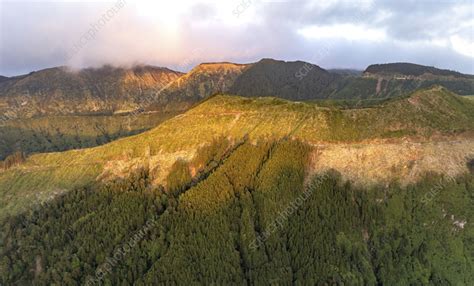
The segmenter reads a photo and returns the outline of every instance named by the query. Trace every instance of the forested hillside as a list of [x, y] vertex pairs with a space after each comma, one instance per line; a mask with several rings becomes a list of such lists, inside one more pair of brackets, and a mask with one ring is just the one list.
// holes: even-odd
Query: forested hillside
[[156, 126], [166, 119], [186, 111], [216, 94], [230, 94], [248, 97], [264, 97], [269, 96], [296, 101], [315, 101], [320, 106], [350, 108], [370, 107], [399, 97], [403, 97], [416, 90], [440, 85], [449, 91], [462, 95], [474, 95], [474, 78], [469, 75], [418, 65], [401, 63], [369, 66], [363, 75], [351, 70], [325, 70], [316, 65], [301, 61], [281, 61], [270, 59], [263, 59], [255, 63], [245, 64], [222, 62], [200, 64], [185, 74], [167, 69], [149, 66], [138, 66], [127, 68], [108, 66], [78, 70], [72, 70], [65, 67], [50, 68], [25, 75], [0, 79], [0, 160], [17, 151], [27, 153], [50, 152], [97, 146], [119, 138], [139, 133]]
[[459, 95], [470, 95], [474, 93], [474, 76], [460, 73], [455, 71], [439, 69], [432, 67], [408, 63], [393, 63], [389, 64], [382, 64], [370, 65], [364, 72], [363, 77], [348, 80], [349, 84], [344, 88], [343, 92], [336, 95], [336, 98], [346, 98], [352, 94], [353, 97], [364, 97], [363, 87], [368, 87], [370, 91], [364, 94], [369, 97], [394, 97], [402, 95], [421, 88], [429, 88], [435, 85], [440, 85]]
[[152, 0], [22, 1], [0, 0], [0, 217], [0, 286], [435, 286], [474, 286], [474, 62], [472, 56], [473, 1], [305, 0], [162, 1]]
[[0, 119], [25, 118], [40, 116], [107, 114], [144, 111], [183, 111], [216, 93], [224, 93], [249, 97], [270, 96], [292, 100], [339, 99], [351, 100], [355, 99], [386, 98], [403, 96], [420, 88], [430, 88], [435, 85], [440, 85], [453, 92], [462, 95], [474, 94], [474, 76], [413, 64], [400, 63], [369, 66], [362, 76], [358, 73], [348, 70], [326, 70], [314, 64], [301, 61], [282, 61], [271, 59], [263, 59], [255, 63], [241, 64], [222, 62], [200, 64], [185, 74], [167, 69], [149, 66], [137, 66], [130, 68], [119, 68], [108, 66], [84, 69], [76, 71], [63, 67], [51, 68], [20, 76], [8, 78], [0, 81]]
[[174, 112], [158, 112], [156, 113], [147, 113], [131, 115], [94, 115], [88, 116], [84, 115], [80, 116], [51, 116], [8, 120], [0, 123], [0, 160], [17, 151], [27, 154], [64, 151], [67, 150], [92, 147], [105, 144], [122, 137], [128, 136], [140, 133], [155, 127], [164, 121], [178, 114]]
[[365, 189], [354, 188], [334, 171], [307, 177], [310, 146], [293, 140], [261, 141], [253, 145], [246, 139], [235, 143], [222, 139], [198, 150], [196, 157], [189, 161], [178, 161], [163, 183], [167, 186], [151, 185], [149, 170], [145, 168], [121, 180], [75, 190], [39, 207], [3, 220], [0, 244], [0, 280], [4, 285], [48, 284], [70, 285], [178, 285], [192, 283], [211, 285], [290, 285], [471, 285], [474, 281], [474, 233], [471, 222], [474, 218], [474, 175], [470, 173], [453, 179], [432, 174], [416, 184], [402, 188], [396, 184]]
[[425, 75], [453, 77], [456, 78], [464, 78], [469, 79], [474, 77], [471, 75], [463, 74], [458, 72], [444, 69], [439, 69], [434, 67], [415, 64], [409, 63], [391, 63], [387, 64], [378, 64], [370, 65], [365, 71], [365, 73], [376, 74], [395, 74], [399, 75], [412, 76], [416, 77]]
[[316, 65], [300, 61], [281, 61], [270, 59], [264, 59], [249, 66], [240, 76], [236, 78], [235, 83], [229, 88], [228, 93], [249, 97], [266, 96], [272, 96], [292, 100], [340, 99], [345, 100], [383, 99], [404, 96], [418, 89], [430, 88], [437, 85], [461, 95], [467, 95], [474, 94], [474, 76], [420, 65], [404, 63], [397, 64], [371, 65], [362, 74], [349, 70], [325, 70]]
[[336, 83], [343, 77], [338, 74], [329, 72], [316, 65], [300, 61], [290, 62], [279, 61], [271, 59], [262, 59], [262, 60], [248, 67], [243, 74], [238, 77], [228, 91], [231, 94], [239, 95], [248, 97], [271, 96], [292, 100], [326, 99], [332, 93], [336, 91]]
[[[170, 166], [180, 157], [188, 160], [192, 158], [200, 146], [208, 144], [217, 137], [228, 137], [236, 142], [247, 135], [252, 141], [286, 137], [300, 140], [314, 146], [316, 154], [325, 155], [336, 144], [353, 144], [355, 150], [373, 144], [377, 148], [364, 148], [372, 162], [362, 160], [357, 152], [350, 152], [347, 159], [338, 157], [336, 165], [349, 159], [354, 163], [344, 167], [348, 174], [357, 174], [356, 170], [367, 168], [359, 164], [384, 165], [384, 170], [393, 170], [393, 175], [386, 175], [387, 180], [393, 177], [403, 180], [409, 175], [408, 182], [418, 179], [423, 170], [442, 171], [446, 166], [450, 166], [452, 174], [457, 174], [465, 168], [465, 158], [473, 147], [473, 142], [469, 134], [474, 128], [474, 102], [455, 95], [441, 87], [417, 92], [408, 97], [388, 102], [369, 108], [344, 109], [323, 107], [313, 103], [297, 103], [274, 98], [261, 98], [253, 99], [221, 95], [213, 97], [185, 113], [164, 122], [157, 127], [141, 134], [117, 140], [108, 144], [93, 148], [56, 153], [36, 154], [29, 157], [19, 166], [0, 172], [0, 218], [7, 214], [17, 213], [35, 202], [47, 200], [57, 194], [98, 181], [107, 180], [125, 176], [144, 162], [148, 162], [153, 180], [160, 183], [167, 174]], [[403, 157], [385, 153], [385, 149], [378, 147], [383, 140], [401, 144], [408, 140], [416, 143], [404, 145], [414, 154], [405, 153]], [[415, 159], [426, 160], [423, 165], [417, 165]], [[356, 176], [360, 182], [366, 181], [363, 175]], [[328, 166], [323, 162], [317, 165], [322, 169]], [[374, 154], [375, 150], [384, 153]]]

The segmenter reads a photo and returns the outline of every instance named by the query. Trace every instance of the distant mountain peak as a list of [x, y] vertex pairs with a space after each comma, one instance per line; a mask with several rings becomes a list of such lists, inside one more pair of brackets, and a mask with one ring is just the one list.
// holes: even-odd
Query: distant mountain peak
[[[170, 83], [184, 74], [166, 68], [150, 66], [118, 67], [107, 65], [100, 67], [94, 67], [77, 70], [64, 66], [45, 69], [25, 75], [14, 77], [8, 80], [0, 81], [0, 96], [4, 102], [0, 109], [0, 113], [9, 110], [13, 113], [12, 117], [17, 118], [47, 115], [84, 114], [108, 114], [120, 110], [133, 110], [144, 105], [149, 105], [149, 98]], [[21, 104], [28, 101], [30, 104]]]
[[270, 64], [268, 63], [281, 64], [306, 64], [319, 67], [318, 65], [300, 60], [296, 60], [292, 61], [281, 60], [270, 58], [262, 58], [261, 60], [256, 63]]
[[364, 74], [368, 75], [372, 74], [379, 75], [401, 75], [405, 76], [418, 77], [426, 75], [442, 76], [462, 78], [472, 78], [473, 76], [460, 73], [459, 72], [445, 69], [441, 69], [431, 66], [426, 66], [417, 64], [402, 62], [395, 63], [377, 64], [368, 66], [364, 73]]
[[215, 71], [217, 72], [225, 70], [238, 69], [242, 69], [252, 64], [241, 64], [229, 62], [208, 62], [206, 63], [202, 63], [193, 68], [190, 72], [190, 73], [204, 71]]

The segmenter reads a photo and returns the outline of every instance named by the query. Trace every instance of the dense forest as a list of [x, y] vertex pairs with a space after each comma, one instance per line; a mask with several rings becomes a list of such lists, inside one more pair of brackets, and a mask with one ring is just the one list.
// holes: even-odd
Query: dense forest
[[474, 230], [471, 225], [474, 218], [474, 174], [468, 174], [452, 179], [429, 173], [420, 183], [402, 188], [396, 183], [364, 189], [353, 186], [334, 171], [308, 177], [309, 146], [297, 141], [287, 140], [252, 142], [246, 139], [235, 143], [221, 138], [208, 146], [202, 147], [192, 161], [177, 160], [163, 185], [151, 185], [153, 174], [145, 167], [127, 178], [100, 184], [70, 192], [20, 215], [9, 217], [1, 222], [0, 253], [0, 285], [171, 285], [194, 284], [219, 285], [472, 285], [474, 281]]
[[416, 76], [420, 76], [424, 74], [430, 74], [438, 76], [447, 76], [463, 78], [472, 78], [472, 75], [463, 74], [455, 71], [443, 69], [439, 69], [431, 66], [426, 66], [410, 63], [390, 63], [388, 64], [376, 64], [368, 66], [365, 71], [367, 73], [392, 73], [399, 74]]
[[67, 150], [92, 147], [105, 144], [119, 138], [134, 135], [150, 129], [158, 125], [162, 122], [176, 115], [176, 112], [159, 112], [147, 114], [145, 113], [141, 114], [78, 116], [52, 116], [10, 120], [2, 121], [0, 117], [0, 160], [4, 160], [7, 156], [21, 150], [27, 154], [38, 153], [63, 151]]

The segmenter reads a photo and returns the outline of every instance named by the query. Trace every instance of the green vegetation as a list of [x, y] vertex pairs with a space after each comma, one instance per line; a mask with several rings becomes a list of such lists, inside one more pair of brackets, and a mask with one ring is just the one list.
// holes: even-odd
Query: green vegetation
[[363, 75], [349, 71], [331, 70], [327, 71], [315, 65], [300, 61], [293, 61], [287, 62], [270, 59], [263, 59], [259, 62], [249, 65], [234, 82], [228, 85], [228, 89], [220, 90], [226, 93], [249, 97], [272, 96], [285, 99], [302, 101], [307, 100], [336, 99], [350, 100], [359, 99], [386, 98], [404, 96], [418, 89], [429, 88], [436, 85], [441, 86], [457, 94], [465, 95], [474, 93], [474, 76], [446, 70], [442, 70], [431, 67], [409, 64], [397, 64], [375, 65], [369, 66]]
[[166, 181], [173, 182], [173, 187], [151, 186], [151, 173], [145, 168], [125, 179], [70, 192], [36, 209], [4, 219], [1, 223], [0, 244], [0, 283], [7, 285], [160, 285], [204, 284], [209, 285], [450, 285], [471, 285], [474, 281], [474, 230], [470, 222], [474, 219], [474, 174], [466, 175], [453, 180], [430, 174], [423, 181], [403, 189], [394, 184], [366, 189], [356, 189], [332, 171], [312, 178], [305, 184], [310, 147], [295, 140], [260, 141], [252, 145], [248, 139], [233, 143], [221, 139], [202, 149], [193, 160], [176, 163]]
[[4, 170], [8, 170], [10, 168], [18, 165], [24, 162], [25, 160], [25, 154], [21, 152], [18, 151], [14, 153], [5, 158], [6, 159], [2, 162], [0, 162], [0, 168]]
[[[0, 87], [9, 96], [0, 96], [0, 107], [23, 119], [3, 121], [0, 129], [0, 200], [0, 285], [337, 285], [474, 285], [474, 163], [471, 140], [474, 123], [474, 100], [454, 94], [472, 94], [472, 77], [415, 65], [395, 64], [384, 70], [380, 65], [367, 69], [383, 75], [352, 76], [352, 72], [331, 73], [304, 62], [285, 63], [266, 59], [252, 65], [204, 64], [176, 80], [181, 74], [164, 69], [143, 67], [127, 70], [108, 67], [84, 70], [74, 74], [61, 69], [51, 69], [19, 78], [4, 80]], [[382, 185], [354, 185], [336, 171], [324, 167], [340, 166], [344, 175], [392, 169]], [[438, 165], [436, 170], [443, 169], [447, 152], [457, 159], [448, 163], [459, 177], [454, 178], [427, 172], [426, 165]], [[162, 111], [132, 117], [110, 114], [134, 110], [139, 106]], [[381, 154], [379, 150], [405, 140], [410, 151], [400, 157], [400, 148]], [[413, 184], [401, 187], [395, 174], [408, 174], [412, 181], [426, 173], [425, 177]], [[225, 90], [245, 96], [211, 95]], [[158, 95], [153, 105], [143, 101], [148, 95]], [[351, 147], [329, 150], [334, 144]], [[177, 113], [201, 102], [182, 115]], [[293, 102], [281, 98], [293, 100], [314, 100], [310, 102]], [[73, 89], [70, 100], [62, 97]], [[30, 88], [41, 91], [30, 96]], [[92, 111], [110, 115], [88, 115]], [[26, 84], [14, 87], [18, 79]], [[436, 155], [444, 161], [430, 160]], [[103, 100], [113, 93], [113, 100]], [[82, 88], [80, 82], [93, 89]], [[43, 114], [56, 116], [31, 117]], [[414, 146], [428, 142], [426, 147]], [[423, 164], [415, 162], [421, 156]], [[390, 159], [393, 163], [379, 164]]]
[[323, 99], [336, 90], [336, 86], [339, 80], [344, 78], [337, 74], [328, 72], [316, 65], [300, 61], [292, 61], [288, 62], [269, 59], [263, 59], [258, 62], [251, 65], [244, 71], [226, 91], [228, 93], [248, 97], [253, 97], [272, 96], [289, 100], [300, 100]]
[[338, 89], [334, 92], [330, 94], [328, 98], [333, 99], [345, 100], [381, 99], [404, 97], [420, 89], [429, 89], [435, 86], [440, 86], [454, 93], [461, 95], [468, 95], [474, 93], [474, 79], [459, 78], [455, 79], [451, 78], [410, 78], [406, 79], [393, 76], [384, 76], [371, 75], [363, 77], [346, 77], [338, 82]]
[[253, 99], [221, 95], [213, 97], [187, 112], [164, 122], [157, 127], [141, 134], [117, 140], [108, 144], [93, 148], [56, 153], [40, 154], [32, 155], [20, 166], [0, 173], [0, 219], [9, 213], [13, 214], [35, 202], [46, 200], [54, 193], [58, 193], [94, 182], [104, 171], [110, 162], [123, 161], [123, 165], [133, 160], [142, 161], [150, 156], [158, 160], [156, 167], [173, 157], [173, 163], [177, 156], [192, 157], [199, 147], [210, 143], [216, 138], [227, 137], [237, 141], [247, 136], [253, 141], [265, 139], [289, 137], [313, 144], [327, 143], [348, 142], [385, 138], [398, 138], [411, 135], [427, 137], [438, 134], [451, 135], [474, 130], [474, 102], [453, 94], [444, 89], [436, 88], [417, 92], [408, 97], [391, 101], [369, 108], [345, 109], [320, 107], [311, 103], [299, 103], [273, 98], [259, 98]]
[[177, 114], [172, 112], [165, 112], [163, 113], [139, 114], [135, 115], [97, 116], [57, 116], [41, 117], [26, 119], [7, 120], [0, 127], [0, 160], [3, 160], [7, 155], [19, 150], [23, 151], [27, 154], [35, 153], [54, 152], [82, 148], [92, 147], [110, 142], [119, 138], [140, 133], [157, 126], [160, 123], [168, 119]]
[[313, 103], [320, 107], [334, 108], [343, 109], [354, 109], [371, 108], [376, 107], [380, 105], [399, 100], [401, 98], [394, 98], [389, 97], [385, 98], [381, 98], [359, 99], [330, 99], [312, 100], [307, 103]]
[[167, 85], [183, 74], [164, 68], [149, 66], [136, 66], [129, 68], [106, 66], [98, 68], [87, 68], [75, 71], [65, 67], [50, 68], [19, 76], [11, 77], [6, 80], [0, 80], [0, 119], [11, 118], [18, 118], [22, 119], [43, 116], [86, 115], [111, 115], [115, 113], [147, 108], [151, 102], [155, 102], [155, 96]]
[[458, 72], [444, 69], [439, 69], [434, 67], [415, 64], [409, 63], [390, 63], [386, 64], [378, 64], [370, 65], [365, 71], [365, 72], [377, 74], [397, 74], [409, 76], [420, 76], [428, 74], [439, 76], [448, 76], [460, 78], [473, 78], [473, 75], [462, 74]]
[[[347, 77], [340, 81], [337, 91], [331, 94], [328, 98], [337, 99], [356, 100], [367, 99], [377, 97], [376, 94], [377, 79], [370, 78], [354, 77]], [[385, 95], [380, 95], [379, 98], [385, 97]]]

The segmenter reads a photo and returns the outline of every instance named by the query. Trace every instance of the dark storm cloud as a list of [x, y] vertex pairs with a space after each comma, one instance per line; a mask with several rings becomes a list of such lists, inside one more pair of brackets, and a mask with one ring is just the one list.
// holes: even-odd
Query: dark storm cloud
[[[116, 1], [105, 2], [0, 2], [0, 74], [12, 75], [46, 67], [61, 65], [71, 65], [76, 67], [93, 66], [104, 64], [129, 65], [136, 63], [147, 63], [182, 69], [187, 69], [200, 62], [225, 60], [240, 62], [251, 62], [263, 57], [271, 57], [290, 60], [300, 59], [310, 61], [325, 67], [338, 67], [363, 68], [372, 63], [406, 61], [458, 70], [463, 72], [474, 73], [473, 58], [474, 26], [473, 1], [433, 1], [345, 0], [313, 1], [309, 0], [283, 1], [248, 0], [198, 1], [185, 0], [163, 1], [130, 1], [112, 17], [86, 42], [82, 37]], [[79, 49], [74, 48], [82, 41]]]

